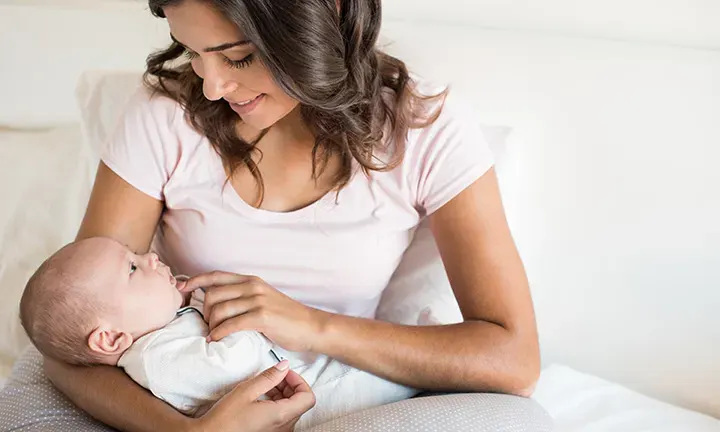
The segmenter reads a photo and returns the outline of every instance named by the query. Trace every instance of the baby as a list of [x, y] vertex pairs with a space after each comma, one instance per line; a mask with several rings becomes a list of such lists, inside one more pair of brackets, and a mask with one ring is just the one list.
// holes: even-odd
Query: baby
[[250, 378], [284, 358], [289, 359], [291, 368], [302, 375], [313, 388], [318, 403], [298, 422], [298, 429], [304, 429], [342, 415], [413, 396], [417, 391], [382, 379], [322, 356], [284, 351], [255, 330], [238, 332], [217, 342], [207, 342], [208, 326], [202, 315], [203, 290], [197, 290], [189, 299], [179, 291], [177, 280], [155, 254], [136, 255], [119, 243], [106, 238], [93, 238], [69, 244], [43, 263], [27, 283], [20, 305], [21, 322], [31, 340], [40, 352], [49, 357], [71, 364], [85, 365], [102, 364], [122, 367], [133, 380], [187, 415], [198, 415], [243, 380]]

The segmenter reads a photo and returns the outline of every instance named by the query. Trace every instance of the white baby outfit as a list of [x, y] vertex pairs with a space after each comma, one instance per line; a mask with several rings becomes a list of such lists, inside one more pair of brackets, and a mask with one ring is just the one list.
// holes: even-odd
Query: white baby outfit
[[238, 332], [216, 342], [207, 343], [208, 327], [201, 314], [204, 294], [198, 289], [189, 306], [178, 311], [177, 317], [165, 327], [139, 338], [123, 355], [118, 363], [134, 381], [185, 414], [192, 415], [214, 403], [240, 382], [253, 377], [283, 359], [289, 360], [291, 368], [302, 376], [312, 387], [317, 401], [316, 406], [302, 417], [295, 430], [305, 429], [337, 417], [368, 408], [409, 398], [417, 394], [417, 390], [396, 384], [359, 370], [322, 355], [289, 352], [275, 345], [260, 333], [253, 331]]

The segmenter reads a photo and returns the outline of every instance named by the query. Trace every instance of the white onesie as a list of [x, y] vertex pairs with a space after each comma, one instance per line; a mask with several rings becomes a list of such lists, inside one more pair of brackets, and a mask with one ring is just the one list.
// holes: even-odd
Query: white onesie
[[260, 333], [253, 331], [238, 332], [216, 342], [207, 343], [208, 327], [201, 314], [204, 292], [196, 290], [189, 306], [178, 311], [177, 318], [163, 328], [141, 337], [123, 354], [118, 363], [134, 381], [185, 414], [194, 415], [200, 410], [207, 408], [241, 382], [255, 376], [283, 359], [289, 360], [291, 368], [302, 376], [314, 390], [317, 405], [302, 417], [295, 430], [302, 430], [335, 418], [371, 407], [406, 399], [417, 394], [417, 390], [396, 384], [351, 367], [323, 355], [289, 352], [275, 345]]

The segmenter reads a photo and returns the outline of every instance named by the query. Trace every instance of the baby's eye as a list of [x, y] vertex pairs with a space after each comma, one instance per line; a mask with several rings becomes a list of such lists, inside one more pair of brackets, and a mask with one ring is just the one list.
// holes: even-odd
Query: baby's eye
[[130, 274], [133, 274], [137, 269], [137, 265], [136, 267], [135, 263], [131, 262], [130, 269]]

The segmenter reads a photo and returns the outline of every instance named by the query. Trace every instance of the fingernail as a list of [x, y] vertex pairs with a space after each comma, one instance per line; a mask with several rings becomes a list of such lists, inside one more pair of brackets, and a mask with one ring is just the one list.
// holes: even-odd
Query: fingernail
[[289, 367], [289, 362], [288, 360], [284, 360], [279, 363], [275, 365], [276, 369], [283, 371], [287, 370]]
[[212, 338], [209, 334], [206, 338], [206, 341], [209, 342], [207, 343], [212, 342]]

